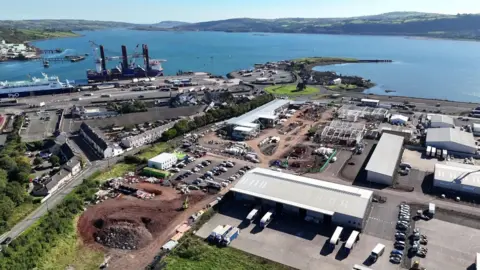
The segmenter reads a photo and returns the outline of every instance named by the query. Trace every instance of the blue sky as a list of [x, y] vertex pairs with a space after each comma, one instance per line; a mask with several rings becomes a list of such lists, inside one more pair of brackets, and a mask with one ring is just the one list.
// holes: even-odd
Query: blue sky
[[301, 17], [344, 17], [376, 14], [394, 11], [416, 11], [455, 14], [460, 13], [480, 13], [480, 0], [20, 0], [3, 0], [0, 19], [83, 19], [121, 21], [139, 23], [152, 23], [167, 20], [175, 20], [193, 22], [243, 17], [262, 18]]

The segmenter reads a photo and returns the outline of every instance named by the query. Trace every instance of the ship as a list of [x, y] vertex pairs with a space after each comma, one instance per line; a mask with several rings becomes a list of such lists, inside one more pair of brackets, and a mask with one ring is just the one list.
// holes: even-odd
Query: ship
[[49, 76], [43, 72], [41, 78], [32, 77], [28, 80], [22, 81], [0, 81], [0, 98], [16, 98], [20, 97], [41, 95], [54, 94], [69, 93], [74, 90], [74, 86], [67, 79], [65, 82], [61, 82], [57, 76]]
[[[87, 78], [89, 82], [99, 82], [117, 80], [124, 80], [136, 78], [154, 77], [163, 76], [163, 70], [162, 63], [166, 60], [150, 59], [147, 44], [142, 44], [142, 54], [135, 54], [130, 58], [136, 58], [140, 57], [143, 58], [143, 66], [135, 64], [134, 60], [129, 63], [129, 57], [127, 54], [127, 49], [125, 45], [121, 45], [122, 52], [122, 56], [106, 57], [103, 45], [98, 46], [100, 53], [99, 57], [97, 57], [95, 62], [96, 66], [96, 70], [87, 70]], [[120, 59], [122, 60], [119, 65], [109, 70], [107, 69], [106, 64], [107, 60], [111, 60], [114, 59]], [[96, 54], [96, 47], [93, 52]], [[96, 45], [95, 43], [91, 42], [92, 44]]]

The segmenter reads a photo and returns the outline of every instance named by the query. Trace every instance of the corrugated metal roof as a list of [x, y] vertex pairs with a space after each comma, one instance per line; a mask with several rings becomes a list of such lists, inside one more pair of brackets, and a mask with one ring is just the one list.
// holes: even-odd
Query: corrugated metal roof
[[447, 182], [452, 184], [456, 184], [475, 187], [480, 187], [480, 166], [476, 166], [465, 164], [450, 162], [444, 164], [440, 163], [435, 164], [435, 171], [434, 175], [435, 181], [440, 181]]
[[366, 167], [366, 170], [389, 176], [393, 176], [395, 172], [396, 165], [403, 145], [404, 137], [391, 134], [387, 133], [383, 133]]
[[431, 128], [427, 130], [426, 144], [438, 142], [452, 142], [463, 145], [476, 149], [475, 140], [472, 133], [465, 132], [459, 129], [447, 128]]
[[431, 115], [430, 116], [431, 126], [433, 127], [439, 124], [447, 124], [452, 126], [453, 127], [455, 126], [453, 118], [445, 115], [433, 114]]
[[233, 125], [245, 125], [245, 123], [251, 123], [255, 121], [259, 118], [260, 115], [264, 115], [266, 116], [270, 115], [274, 115], [274, 111], [279, 108], [285, 105], [290, 103], [290, 101], [288, 100], [280, 99], [276, 99], [255, 109], [244, 114], [238, 117], [234, 118], [228, 120], [227, 123]]
[[329, 215], [336, 213], [340, 213], [354, 217], [363, 218], [369, 202], [374, 192], [362, 189], [304, 177], [261, 168], [255, 168], [245, 174], [231, 190], [236, 192], [285, 204]]

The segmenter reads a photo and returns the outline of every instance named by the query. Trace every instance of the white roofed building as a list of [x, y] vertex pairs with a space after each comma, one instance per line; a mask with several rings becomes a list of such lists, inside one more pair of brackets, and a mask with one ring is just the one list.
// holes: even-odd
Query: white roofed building
[[433, 183], [434, 187], [454, 191], [470, 193], [480, 195], [480, 166], [471, 165], [452, 162], [448, 162], [444, 164], [440, 163], [435, 164], [434, 182]]
[[474, 138], [472, 133], [465, 132], [459, 129], [449, 128], [431, 128], [427, 130], [426, 145], [434, 147], [438, 149], [443, 149], [455, 152], [471, 154], [475, 154], [477, 149]]
[[391, 134], [387, 133], [383, 133], [366, 167], [368, 181], [386, 185], [393, 185], [394, 177], [396, 174], [396, 169], [400, 160], [401, 156], [404, 139], [404, 137]]
[[354, 228], [359, 229], [363, 228], [367, 220], [373, 193], [372, 191], [333, 183], [261, 168], [255, 168], [245, 174], [231, 190], [237, 199], [241, 200], [256, 201], [260, 200], [262, 204], [277, 210], [281, 209], [282, 211], [299, 215], [303, 218], [307, 216], [321, 220], [325, 223], [331, 223]]
[[169, 153], [163, 153], [161, 154], [156, 156], [148, 160], [148, 167], [157, 169], [162, 170], [167, 170], [171, 168], [178, 160], [177, 156], [175, 154]]
[[408, 122], [409, 118], [409, 117], [397, 114], [392, 116], [391, 115], [390, 122], [392, 124], [397, 124], [404, 125]]
[[447, 128], [445, 127], [454, 128], [455, 126], [454, 121], [452, 117], [444, 115], [432, 114], [433, 115], [428, 115], [427, 118], [430, 122], [429, 127], [432, 128]]

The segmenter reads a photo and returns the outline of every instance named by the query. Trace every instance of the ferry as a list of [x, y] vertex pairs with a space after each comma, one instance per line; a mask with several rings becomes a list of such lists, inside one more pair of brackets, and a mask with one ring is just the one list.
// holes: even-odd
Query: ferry
[[20, 81], [0, 81], [0, 98], [15, 98], [29, 96], [43, 95], [52, 94], [69, 93], [74, 89], [74, 85], [72, 85], [67, 79], [65, 82], [61, 82], [57, 76], [49, 76], [42, 72], [42, 78], [30, 77], [30, 80]]

